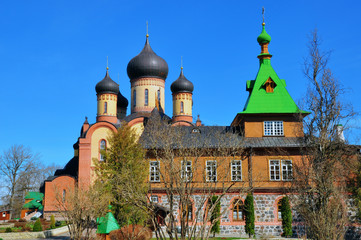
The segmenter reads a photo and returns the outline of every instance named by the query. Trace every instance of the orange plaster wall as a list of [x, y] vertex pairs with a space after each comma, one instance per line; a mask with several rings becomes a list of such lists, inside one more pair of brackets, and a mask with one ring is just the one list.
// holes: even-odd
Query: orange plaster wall
[[45, 184], [45, 195], [43, 203], [44, 205], [44, 212], [51, 211], [58, 211], [57, 206], [56, 208], [57, 202], [57, 195], [61, 197], [64, 189], [66, 192], [73, 191], [76, 183], [75, 179], [69, 176], [60, 176], [51, 181], [46, 181]]
[[[264, 124], [262, 119], [262, 121], [258, 120], [259, 121], [245, 121], [244, 123], [245, 133], [245, 137], [264, 137]], [[302, 122], [287, 121], [283, 121], [284, 131], [284, 137], [302, 137], [303, 135], [302, 126]], [[276, 119], [265, 119], [265, 121], [270, 120], [283, 120], [279, 118], [274, 118]]]

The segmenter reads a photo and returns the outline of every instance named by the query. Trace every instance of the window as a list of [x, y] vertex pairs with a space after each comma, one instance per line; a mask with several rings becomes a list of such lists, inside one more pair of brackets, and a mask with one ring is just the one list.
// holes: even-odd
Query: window
[[157, 93], [158, 102], [160, 105], [160, 90], [158, 90]]
[[188, 161], [181, 161], [181, 178], [187, 181], [191, 181], [192, 177], [192, 161], [186, 160]]
[[233, 160], [231, 163], [231, 175], [232, 181], [241, 181], [242, 179], [242, 175], [241, 160]]
[[148, 106], [149, 96], [148, 98], [149, 93], [148, 95], [148, 89], [145, 89], [145, 101], [144, 105], [147, 106]]
[[104, 113], [107, 113], [107, 102], [104, 102]]
[[[188, 221], [192, 221], [193, 217], [193, 208], [192, 203], [188, 203], [187, 205], [186, 203], [184, 210], [183, 207], [181, 210], [183, 218], [183, 219], [187, 219]], [[182, 205], [180, 206], [182, 207]]]
[[287, 181], [293, 180], [292, 179], [292, 161], [290, 160], [282, 160], [282, 180]]
[[150, 197], [150, 201], [154, 203], [158, 203], [158, 196], [157, 195], [153, 195]]
[[6, 212], [3, 212], [2, 215], [2, 217], [6, 217]]
[[243, 216], [244, 206], [243, 201], [240, 199], [235, 199], [233, 202], [233, 208], [232, 215], [233, 221], [240, 221], [244, 220], [244, 214]]
[[281, 203], [281, 199], [280, 199], [277, 204], [277, 218], [279, 221], [282, 220], [281, 206], [282, 204]]
[[63, 189], [62, 198], [62, 202], [65, 202], [66, 200], [66, 191], [67, 190]]
[[274, 92], [275, 84], [275, 83], [270, 77], [265, 83], [266, 92], [268, 93], [272, 93]]
[[160, 176], [159, 165], [159, 161], [150, 161], [150, 182], [160, 182]]
[[180, 113], [184, 113], [184, 103], [182, 100], [180, 103]]
[[283, 121], [264, 121], [264, 135], [267, 136], [282, 136], [284, 135], [283, 128]]
[[217, 181], [217, 162], [213, 160], [211, 161], [206, 161], [206, 181], [213, 181], [213, 182]]
[[[290, 160], [270, 160], [270, 180], [273, 181], [278, 181], [282, 179], [284, 181], [288, 181], [292, 180], [292, 161]], [[281, 168], [282, 166], [282, 170], [281, 172]]]
[[102, 151], [106, 150], [106, 142], [105, 140], [101, 140], [100, 144], [100, 148], [98, 149], [100, 149], [99, 153], [100, 151], [100, 155], [99, 159], [100, 161], [104, 161], [104, 154], [103, 156]]
[[133, 107], [137, 106], [136, 105], [136, 90], [134, 90], [133, 93]]

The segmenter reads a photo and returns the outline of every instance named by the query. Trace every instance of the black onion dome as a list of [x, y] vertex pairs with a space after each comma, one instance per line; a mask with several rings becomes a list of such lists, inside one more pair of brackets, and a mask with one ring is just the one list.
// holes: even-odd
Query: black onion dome
[[109, 75], [109, 74], [107, 69], [105, 77], [99, 82], [97, 84], [95, 88], [97, 94], [109, 93], [118, 94], [119, 92], [119, 85], [111, 79]]
[[143, 49], [137, 56], [130, 60], [127, 67], [127, 73], [130, 79], [135, 79], [141, 77], [155, 77], [160, 78], [164, 80], [167, 78], [168, 72], [168, 65], [165, 60], [157, 55], [152, 49], [150, 45], [147, 36], [145, 45]]
[[119, 91], [117, 99], [117, 107], [122, 108], [127, 108], [128, 106], [128, 101]]
[[184, 76], [183, 72], [183, 68], [182, 67], [181, 72], [179, 78], [172, 83], [171, 85], [171, 89], [172, 93], [185, 92], [192, 93], [194, 88], [193, 84]]

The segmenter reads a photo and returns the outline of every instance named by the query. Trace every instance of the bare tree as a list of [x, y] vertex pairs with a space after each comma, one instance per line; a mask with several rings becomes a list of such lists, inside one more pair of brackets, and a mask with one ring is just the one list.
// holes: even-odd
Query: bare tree
[[[32, 153], [30, 149], [21, 145], [13, 145], [2, 153], [4, 154], [0, 156], [0, 174], [2, 175], [5, 184], [3, 185], [7, 190], [6, 199], [7, 197], [9, 208], [13, 209], [15, 206], [14, 204], [16, 195], [22, 183], [22, 181], [26, 175], [33, 171], [35, 165], [38, 159], [37, 155]], [[21, 200], [24, 198], [22, 196]]]
[[346, 184], [350, 163], [353, 158], [351, 157], [354, 153], [346, 143], [341, 132], [343, 127], [338, 124], [348, 125], [346, 124], [355, 114], [350, 106], [341, 101], [341, 96], [344, 91], [328, 67], [328, 63], [330, 52], [322, 52], [320, 48], [320, 40], [316, 29], [312, 33], [308, 47], [309, 51], [309, 55], [305, 62], [305, 68], [304, 72], [310, 83], [306, 98], [306, 109], [310, 112], [310, 116], [304, 119], [305, 141], [304, 149], [302, 147], [302, 160], [294, 165], [294, 173], [293, 190], [296, 194], [294, 199], [297, 203], [296, 208], [306, 226], [308, 232], [313, 239], [342, 239], [346, 230], [346, 225], [348, 221], [347, 214], [346, 203], [348, 199], [346, 192]]
[[[160, 222], [158, 214], [153, 214], [153, 223], [156, 227], [156, 235], [158, 239], [194, 239], [208, 239], [212, 225], [216, 223], [228, 209], [223, 207], [220, 216], [211, 220], [212, 214], [216, 207], [222, 200], [226, 193], [231, 191], [236, 192], [240, 195], [248, 191], [250, 187], [244, 182], [231, 181], [231, 161], [235, 159], [242, 159], [243, 150], [239, 134], [233, 128], [215, 127], [210, 128], [204, 127], [199, 128], [182, 126], [172, 126], [158, 115], [148, 121], [140, 141], [147, 150], [147, 156], [150, 165], [149, 188], [149, 197], [154, 193], [163, 193], [166, 197], [163, 211], [167, 211], [168, 217]], [[157, 213], [158, 204], [149, 205], [154, 207], [150, 213]], [[215, 195], [219, 197], [213, 204], [210, 200]], [[176, 234], [178, 229], [180, 235]], [[165, 229], [160, 226], [165, 225]]]
[[70, 238], [75, 240], [88, 239], [95, 239], [96, 221], [97, 217], [104, 216], [107, 212], [107, 207], [111, 197], [102, 191], [102, 187], [96, 184], [88, 188], [83, 188], [76, 186], [69, 186], [65, 192], [56, 189], [56, 201], [55, 205], [59, 213], [66, 222], [69, 229]]

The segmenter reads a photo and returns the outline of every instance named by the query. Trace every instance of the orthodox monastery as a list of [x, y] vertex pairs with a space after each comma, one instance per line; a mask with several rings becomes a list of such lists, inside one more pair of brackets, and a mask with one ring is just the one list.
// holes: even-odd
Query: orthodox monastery
[[[100, 150], [108, 148], [107, 137], [119, 127], [124, 122], [130, 125], [138, 132], [146, 147], [146, 141], [147, 124], [152, 119], [161, 119], [176, 128], [182, 129], [185, 138], [191, 142], [192, 137], [196, 134], [198, 143], [207, 140], [211, 142], [216, 142], [218, 137], [225, 133], [233, 135], [239, 142], [244, 150], [243, 157], [229, 159], [230, 169], [228, 183], [233, 184], [235, 190], [228, 192], [222, 200], [222, 209], [228, 208], [222, 217], [221, 226], [221, 234], [244, 232], [244, 219], [242, 209], [245, 196], [240, 196], [238, 189], [245, 187], [252, 187], [254, 194], [256, 221], [256, 232], [260, 234], [280, 235], [282, 231], [282, 225], [278, 208], [280, 199], [284, 196], [287, 185], [292, 178], [292, 164], [301, 160], [299, 139], [303, 137], [303, 129], [302, 120], [295, 115], [307, 116], [308, 112], [300, 110], [286, 89], [286, 81], [279, 78], [271, 64], [271, 55], [268, 50], [268, 46], [272, 39], [267, 33], [263, 22], [262, 31], [257, 40], [261, 50], [259, 56], [259, 72], [254, 80], [245, 81], [246, 90], [250, 93], [242, 111], [236, 114], [235, 118], [229, 120], [230, 126], [204, 126], [199, 119], [193, 123], [192, 107], [193, 103], [192, 96], [194, 85], [184, 76], [182, 67], [179, 76], [171, 85], [173, 104], [173, 116], [167, 116], [164, 111], [165, 89], [165, 83], [168, 73], [168, 65], [166, 61], [155, 53], [152, 49], [147, 35], [143, 50], [128, 63], [127, 71], [130, 81], [131, 98], [129, 103], [119, 90], [119, 86], [110, 76], [107, 68], [104, 78], [95, 85], [97, 104], [97, 115], [95, 123], [89, 123], [86, 119], [81, 128], [79, 138], [73, 146], [74, 150], [74, 156], [63, 169], [57, 170], [54, 176], [48, 178], [41, 187], [41, 192], [45, 194], [44, 199], [44, 216], [48, 217], [57, 212], [55, 205], [55, 189], [61, 192], [65, 198], [68, 187], [78, 184], [92, 184], [94, 166], [93, 159], [104, 160]], [[149, 176], [148, 181], [153, 184], [154, 190], [151, 194], [151, 200], [167, 207], [168, 202], [161, 181], [159, 171], [162, 167], [159, 162], [149, 157]], [[218, 173], [216, 169], [217, 161], [203, 156], [198, 171], [204, 172], [206, 177], [205, 181], [217, 181]], [[205, 207], [194, 200], [194, 204], [190, 208], [190, 214], [197, 209]], [[187, 167], [188, 171], [192, 171], [192, 162]], [[130, 115], [127, 115], [127, 107], [130, 107]], [[227, 148], [227, 140], [222, 147]], [[283, 151], [274, 151], [279, 148]]]

